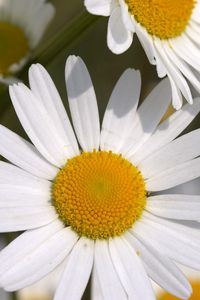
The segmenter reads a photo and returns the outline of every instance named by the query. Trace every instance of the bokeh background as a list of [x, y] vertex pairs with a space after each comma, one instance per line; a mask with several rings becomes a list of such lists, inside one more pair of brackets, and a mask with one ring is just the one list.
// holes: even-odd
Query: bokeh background
[[[68, 55], [73, 54], [81, 56], [87, 65], [95, 87], [101, 120], [114, 85], [119, 77], [126, 68], [134, 68], [141, 70], [142, 82], [141, 102], [155, 84], [159, 81], [155, 68], [149, 64], [143, 50], [135, 35], [134, 42], [127, 52], [121, 55], [115, 55], [110, 52], [106, 44], [107, 18], [101, 17], [95, 17], [87, 14], [83, 4], [83, 0], [63, 1], [65, 0], [51, 0], [56, 9], [56, 14], [39, 46], [32, 54], [31, 63], [41, 62], [49, 72], [53, 79], [60, 93], [67, 111], [68, 107], [64, 76], [65, 61]], [[49, 300], [53, 299], [53, 294], [57, 279], [61, 270], [57, 270], [38, 284], [24, 290], [19, 293], [11, 294], [6, 294], [0, 290], [0, 300], [16, 299], [21, 300]], [[16, 116], [9, 97], [7, 88], [1, 88], [0, 97], [0, 123], [24, 137], [28, 139], [21, 126]], [[2, 248], [16, 236], [14, 232], [13, 234], [0, 234], [0, 247]], [[188, 193], [198, 194], [200, 191], [200, 181], [196, 180], [188, 185]], [[27, 84], [27, 76], [28, 64], [17, 76]], [[188, 130], [199, 127], [200, 121], [198, 116]], [[90, 299], [88, 288], [83, 299]]]

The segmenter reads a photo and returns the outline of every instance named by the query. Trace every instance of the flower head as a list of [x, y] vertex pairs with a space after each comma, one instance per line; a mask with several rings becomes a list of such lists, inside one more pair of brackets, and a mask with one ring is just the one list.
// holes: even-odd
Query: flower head
[[0, 286], [9, 291], [20, 289], [39, 280], [62, 263], [66, 264], [55, 295], [55, 300], [80, 299], [90, 277], [92, 282], [92, 299], [155, 299], [149, 277], [170, 292], [186, 300], [191, 292], [191, 287], [180, 270], [176, 266], [176, 261], [194, 268], [200, 268], [199, 243], [199, 230], [182, 224], [180, 220], [199, 220], [199, 196], [161, 193], [162, 191], [196, 178], [200, 175], [200, 130], [196, 130], [177, 138], [200, 111], [200, 99], [194, 99], [194, 106], [186, 105], [160, 124], [160, 121], [170, 102], [171, 97], [168, 79], [161, 81], [138, 108], [141, 81], [139, 72], [132, 69], [125, 70], [112, 92], [104, 117], [101, 130], [95, 93], [89, 74], [83, 61], [79, 57], [69, 56], [66, 65], [66, 80], [69, 104], [73, 124], [74, 132], [58, 93], [50, 77], [43, 67], [39, 64], [31, 66], [29, 73], [30, 89], [21, 83], [10, 88], [10, 95], [15, 109], [21, 123], [33, 144], [28, 142], [4, 127], [0, 125], [0, 153], [12, 163], [0, 162], [0, 232], [27, 230], [0, 252]]
[[44, 0], [28, 0], [30, 1], [22, 0], [0, 0], [0, 45], [1, 43], [0, 52], [0, 82], [6, 83], [12, 81], [9, 77], [10, 76], [22, 68], [30, 55], [30, 53], [38, 44], [47, 26], [52, 19], [54, 14], [54, 7], [49, 3]]
[[91, 0], [85, 0], [84, 3], [90, 13], [100, 15], [109, 16], [107, 39], [107, 43], [112, 52], [119, 54], [127, 50], [133, 42], [133, 34], [136, 33], [142, 45], [151, 64], [156, 65], [158, 76], [162, 78], [167, 75], [171, 83], [172, 95], [172, 101], [174, 108], [179, 109], [183, 104], [182, 95], [189, 103], [193, 103], [191, 92], [187, 80], [200, 93], [200, 84], [199, 79], [194, 75], [193, 68], [199, 73], [200, 68], [199, 61], [200, 54], [199, 45], [200, 21], [199, 17], [200, 13], [200, 4], [199, 0], [180, 0], [176, 1], [170, 0], [100, 0], [95, 1]]

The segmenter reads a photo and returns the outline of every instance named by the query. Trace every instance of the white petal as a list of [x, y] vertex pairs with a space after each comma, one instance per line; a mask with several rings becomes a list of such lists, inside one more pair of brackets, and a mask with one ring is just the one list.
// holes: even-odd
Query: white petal
[[6, 290], [11, 291], [20, 289], [35, 282], [39, 280], [49, 273], [64, 260], [76, 242], [79, 237], [69, 228], [64, 228], [57, 232], [46, 240], [33, 251], [28, 254], [21, 260], [5, 272], [0, 278], [0, 283]]
[[141, 237], [136, 239], [133, 235], [126, 231], [125, 237], [130, 244], [134, 248], [136, 252], [143, 262], [146, 270], [148, 274], [157, 284], [170, 293], [182, 299], [188, 299], [192, 291], [190, 284], [182, 273], [171, 260], [160, 254], [156, 248], [149, 244], [143, 239]]
[[135, 30], [137, 35], [144, 50], [150, 63], [154, 65], [155, 65], [156, 61], [155, 60], [155, 48], [153, 44], [152, 38], [148, 33], [145, 28], [135, 21]]
[[123, 142], [130, 133], [133, 123], [140, 95], [141, 81], [140, 73], [137, 71], [131, 69], [127, 69], [122, 75], [118, 81], [113, 91], [107, 106], [103, 121], [101, 135], [101, 150], [112, 150], [115, 152], [119, 152], [123, 146]]
[[[155, 39], [154, 43], [157, 50], [157, 54], [161, 57], [160, 58], [163, 62], [168, 73], [174, 81], [181, 92], [188, 102], [192, 105], [193, 101], [190, 89], [187, 82], [182, 74], [179, 70], [179, 66], [176, 66], [174, 61], [166, 55], [165, 48], [164, 49], [163, 44], [159, 39]], [[179, 107], [175, 108], [178, 109], [179, 109]]]
[[0, 228], [0, 232], [6, 232], [19, 231], [36, 228], [47, 224], [58, 218], [56, 212], [55, 213], [55, 208], [49, 205], [50, 206], [41, 206], [15, 207], [7, 208], [9, 207], [1, 208], [0, 209], [0, 221], [1, 219]]
[[168, 73], [167, 74], [167, 75], [170, 81], [172, 92], [172, 104], [175, 109], [178, 110], [182, 107], [183, 103], [183, 97], [179, 88], [177, 84], [174, 80], [172, 76]]
[[110, 255], [108, 247], [108, 242], [103, 240], [97, 240], [95, 244], [95, 255], [94, 268], [96, 268], [97, 278], [98, 276], [99, 284], [100, 284], [103, 296], [103, 299], [112, 299], [119, 300], [126, 299], [126, 295], [124, 290], [119, 279], [115, 269], [114, 268]]
[[49, 191], [51, 184], [46, 180], [40, 179], [13, 165], [12, 164], [1, 161], [0, 162], [0, 184], [7, 185], [13, 185], [18, 186], [27, 187], [33, 190], [34, 189], [44, 191]]
[[[192, 26], [191, 27], [198, 35], [200, 32], [200, 28], [199, 24], [196, 24], [198, 23], [191, 20], [188, 27]], [[199, 43], [199, 41], [196, 42]]]
[[80, 300], [86, 287], [88, 281], [90, 276], [93, 264], [94, 252], [94, 241], [81, 237], [72, 250], [67, 260], [67, 264], [59, 285], [56, 292], [54, 299], [55, 300], [67, 299]]
[[128, 299], [135, 299], [139, 300], [144, 299], [146, 300], [155, 299], [153, 291], [148, 277], [146, 273], [140, 260], [134, 250], [130, 246], [124, 238], [120, 237], [121, 238], [116, 238], [109, 240], [109, 247], [113, 263], [116, 270], [123, 286], [128, 296]]
[[178, 165], [194, 158], [200, 155], [200, 128], [191, 132], [180, 137], [155, 152], [149, 156], [138, 165], [138, 167], [142, 173], [145, 178], [149, 178], [165, 170]]
[[89, 73], [84, 63], [81, 58], [75, 56], [71, 56], [67, 59], [65, 73], [69, 104], [72, 117], [73, 123], [79, 142], [81, 146], [84, 151], [91, 151], [99, 148], [100, 132], [100, 128], [98, 110], [95, 92], [93, 86]]
[[17, 86], [10, 87], [10, 95], [15, 109], [20, 121], [29, 137], [33, 143], [43, 156], [49, 161], [59, 167], [63, 166], [66, 161], [67, 149], [69, 145], [65, 145], [65, 144], [57, 129], [52, 122], [44, 107], [42, 103], [35, 99], [35, 95], [27, 88], [21, 84]]
[[[194, 74], [190, 68], [187, 64], [187, 61], [185, 64], [184, 59], [184, 54], [182, 58], [173, 51], [169, 45], [170, 44], [164, 43], [165, 50], [169, 58], [177, 65], [179, 69], [182, 73], [194, 87], [199, 93], [200, 91], [200, 82], [196, 76]], [[197, 63], [198, 60], [194, 58], [196, 57], [190, 56], [192, 57], [191, 61], [193, 60], [194, 62], [192, 66], [193, 67], [195, 65], [199, 72], [200, 67], [200, 63], [198, 68]], [[184, 47], [185, 46], [181, 47], [184, 48]], [[183, 53], [182, 50], [181, 53]]]
[[4, 274], [10, 269], [14, 266], [25, 257], [36, 250], [41, 244], [47, 240], [63, 227], [63, 223], [58, 220], [56, 220], [45, 226], [33, 230], [29, 230], [25, 232], [19, 236], [0, 252], [0, 266], [1, 264], [0, 273], [0, 277]]
[[50, 205], [51, 197], [51, 187], [50, 187], [46, 189], [42, 189], [38, 187], [32, 187], [24, 185], [19, 185], [15, 183], [11, 184], [4, 184], [0, 183], [0, 208], [11, 208], [11, 207], [15, 208], [20, 207], [37, 206], [48, 206]]
[[95, 265], [94, 265], [92, 270], [91, 281], [91, 300], [104, 300], [103, 291], [101, 287], [100, 282], [98, 277], [97, 272]]
[[135, 116], [134, 123], [130, 134], [125, 144], [124, 145], [124, 149], [126, 149], [126, 155], [128, 158], [132, 156], [152, 134], [157, 126], [168, 107], [171, 100], [171, 92], [169, 82], [167, 78], [159, 83], [151, 92], [144, 101], [139, 108]]
[[[169, 50], [170, 52], [174, 51], [178, 57], [181, 57], [186, 63], [190, 65], [199, 72], [200, 68], [200, 61], [199, 63], [200, 56], [200, 52], [198, 48], [187, 36], [187, 35], [184, 34], [180, 37], [175, 39], [171, 39], [170, 42], [170, 46]], [[171, 51], [170, 50], [170, 49], [173, 49]], [[192, 52], [192, 56], [191, 54]]]
[[165, 195], [167, 194], [163, 195], [158, 195], [150, 197], [148, 197], [147, 201], [146, 210], [152, 213], [161, 217], [179, 220], [193, 220], [200, 221], [200, 196], [198, 195], [172, 194]]
[[63, 139], [67, 145], [69, 145], [67, 151], [69, 152], [68, 156], [71, 157], [79, 154], [79, 151], [77, 142], [71, 125], [63, 104], [59, 94], [51, 78], [46, 70], [39, 64], [35, 64], [37, 65], [32, 65], [29, 69], [29, 78], [30, 86], [33, 92], [39, 100], [43, 103], [46, 110], [52, 121], [58, 129], [60, 134], [62, 134]]
[[166, 76], [167, 75], [167, 71], [161, 59], [160, 60], [160, 56], [157, 54], [157, 50], [156, 52], [154, 48], [154, 55], [156, 62], [156, 67], [157, 73], [159, 78], [162, 78]]
[[170, 142], [174, 139], [189, 125], [199, 112], [200, 110], [200, 98], [196, 98], [198, 99], [194, 99], [194, 104], [192, 105], [187, 104], [180, 110], [171, 115], [170, 117], [159, 125], [156, 130], [153, 134], [142, 146], [138, 152], [132, 157], [132, 160], [136, 165], [146, 157], [158, 149], [162, 147]]
[[114, 1], [112, 0], [85, 0], [84, 2], [84, 6], [85, 4], [87, 10], [92, 14], [105, 16], [109, 16], [110, 15], [112, 10], [114, 6]]
[[195, 269], [200, 269], [200, 255], [199, 257], [200, 245], [199, 241], [200, 239], [200, 234], [198, 229], [190, 228], [186, 226], [168, 221], [154, 216], [146, 212], [147, 213], [143, 213], [143, 218], [139, 220], [131, 231], [139, 237], [140, 237], [151, 245], [157, 248], [160, 253], [180, 263]]
[[[194, 26], [194, 22], [192, 25], [192, 21], [189, 25], [189, 26], [186, 27], [186, 33], [189, 38], [196, 44], [199, 46], [200, 46], [199, 35], [199, 28], [196, 28]], [[197, 26], [199, 27], [199, 25]]]
[[121, 8], [121, 12], [122, 20], [124, 24], [125, 27], [132, 32], [135, 32], [135, 26], [132, 15], [129, 13], [129, 9], [128, 6], [124, 0], [119, 0], [119, 4]]
[[133, 34], [130, 30], [126, 28], [122, 20], [121, 9], [120, 7], [116, 7], [112, 12], [111, 16], [110, 16], [108, 24], [107, 39], [107, 44], [109, 48], [112, 52], [116, 54], [120, 54], [124, 52], [129, 48], [132, 43], [133, 38]]
[[193, 13], [191, 17], [195, 22], [200, 23], [199, 14], [200, 16], [200, 3], [197, 1], [196, 0], [194, 11], [193, 9]]
[[[28, 172], [32, 173], [34, 175], [47, 179], [52, 179], [57, 175], [58, 169], [52, 165], [47, 162], [40, 154], [33, 145], [28, 142], [16, 134], [4, 127], [4, 126], [0, 125], [0, 154], [10, 161]], [[12, 149], [14, 145], [14, 150]]]
[[200, 176], [200, 158], [198, 158], [187, 162], [180, 164], [177, 166], [172, 167], [146, 180], [146, 189], [149, 191], [159, 191], [174, 187], [174, 186], [187, 182]]
[[[54, 6], [50, 3], [46, 3], [43, 1], [37, 1], [39, 5], [35, 8], [36, 5], [33, 6], [34, 10], [30, 11], [30, 13], [26, 12], [28, 11], [26, 9], [25, 16], [26, 14], [28, 19], [24, 27], [28, 37], [30, 38], [30, 48], [33, 49], [37, 46], [43, 35], [48, 25], [53, 18], [55, 13], [55, 11]], [[34, 4], [36, 4], [36, 1], [34, 1]], [[36, 23], [35, 19], [36, 20], [38, 21]], [[27, 7], [27, 2], [26, 5]]]

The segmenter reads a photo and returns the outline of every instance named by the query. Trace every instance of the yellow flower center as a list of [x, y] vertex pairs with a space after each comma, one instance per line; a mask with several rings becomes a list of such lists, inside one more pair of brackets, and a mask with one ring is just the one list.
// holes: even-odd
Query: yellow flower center
[[0, 74], [1, 74], [5, 75], [9, 73], [9, 68], [12, 64], [19, 63], [21, 59], [23, 59], [27, 54], [29, 50], [28, 41], [24, 33], [18, 26], [8, 23], [0, 22]]
[[[188, 299], [191, 300], [199, 300], [200, 298], [200, 281], [190, 281], [191, 284], [193, 289], [193, 292], [190, 298]], [[158, 300], [180, 300], [180, 298], [178, 298], [169, 294], [170, 293], [164, 293], [158, 297]]]
[[85, 236], [93, 240], [100, 239], [105, 239], [120, 235], [133, 225], [133, 224], [141, 215], [146, 203], [146, 196], [144, 180], [137, 168], [120, 155], [111, 152], [97, 151], [91, 152], [84, 152], [80, 155], [68, 160], [67, 164], [61, 169], [54, 180], [52, 192], [53, 202], [58, 214], [65, 224], [68, 225], [81, 236]]
[[130, 14], [133, 15], [137, 22], [138, 22], [145, 27], [149, 34], [159, 37], [161, 39], [166, 39], [175, 37], [180, 35], [184, 32], [187, 25], [189, 21], [194, 7], [196, 2], [195, 0], [125, 0], [128, 6]]

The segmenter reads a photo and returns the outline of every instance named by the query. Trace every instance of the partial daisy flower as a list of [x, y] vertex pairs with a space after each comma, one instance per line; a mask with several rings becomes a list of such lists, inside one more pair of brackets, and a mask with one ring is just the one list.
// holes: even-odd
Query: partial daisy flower
[[23, 67], [29, 58], [31, 51], [37, 46], [43, 35], [47, 27], [47, 26], [54, 16], [55, 10], [52, 4], [46, 2], [46, 0], [0, 0], [0, 71], [0, 82], [6, 84], [10, 84], [16, 81], [16, 78], [12, 76]]
[[188, 104], [161, 123], [159, 123], [171, 100], [170, 86], [168, 79], [162, 80], [137, 109], [140, 93], [140, 73], [132, 69], [126, 70], [119, 79], [112, 93], [104, 116], [101, 131], [95, 93], [90, 76], [82, 60], [78, 57], [70, 56], [66, 64], [66, 81], [69, 105], [76, 137], [58, 93], [49, 75], [41, 65], [33, 65], [29, 72], [30, 89], [21, 83], [10, 87], [10, 95], [15, 109], [21, 123], [33, 144], [28, 142], [4, 127], [0, 126], [0, 154], [12, 163], [0, 161], [0, 230], [3, 232], [27, 230], [0, 252], [0, 286], [9, 291], [21, 289], [39, 280], [63, 262], [64, 269], [55, 294], [54, 300], [80, 299], [90, 278], [92, 287], [92, 299], [143, 299], [148, 300], [156, 299], [149, 278], [151, 278], [166, 290], [183, 299], [188, 299], [192, 291], [190, 285], [174, 261], [200, 270], [200, 233], [197, 229], [181, 224], [180, 220], [200, 220], [200, 207], [199, 196], [171, 194], [162, 195], [162, 191], [199, 177], [200, 173], [200, 128], [177, 138], [200, 111], [200, 98], [194, 99], [193, 107]]
[[183, 104], [182, 95], [189, 103], [193, 103], [191, 92], [187, 79], [195, 89], [200, 93], [200, 82], [193, 72], [194, 69], [200, 72], [200, 44], [199, 40], [200, 28], [200, 0], [158, 0], [154, 1], [144, 0], [85, 0], [84, 2], [88, 11], [93, 14], [106, 16], [110, 16], [108, 24], [107, 39], [108, 46], [112, 52], [118, 54], [122, 53], [128, 49], [132, 43], [133, 39], [133, 34], [136, 33], [151, 64], [156, 65], [158, 76], [162, 78], [167, 75], [171, 83], [172, 95], [172, 100], [173, 106], [178, 110]]

